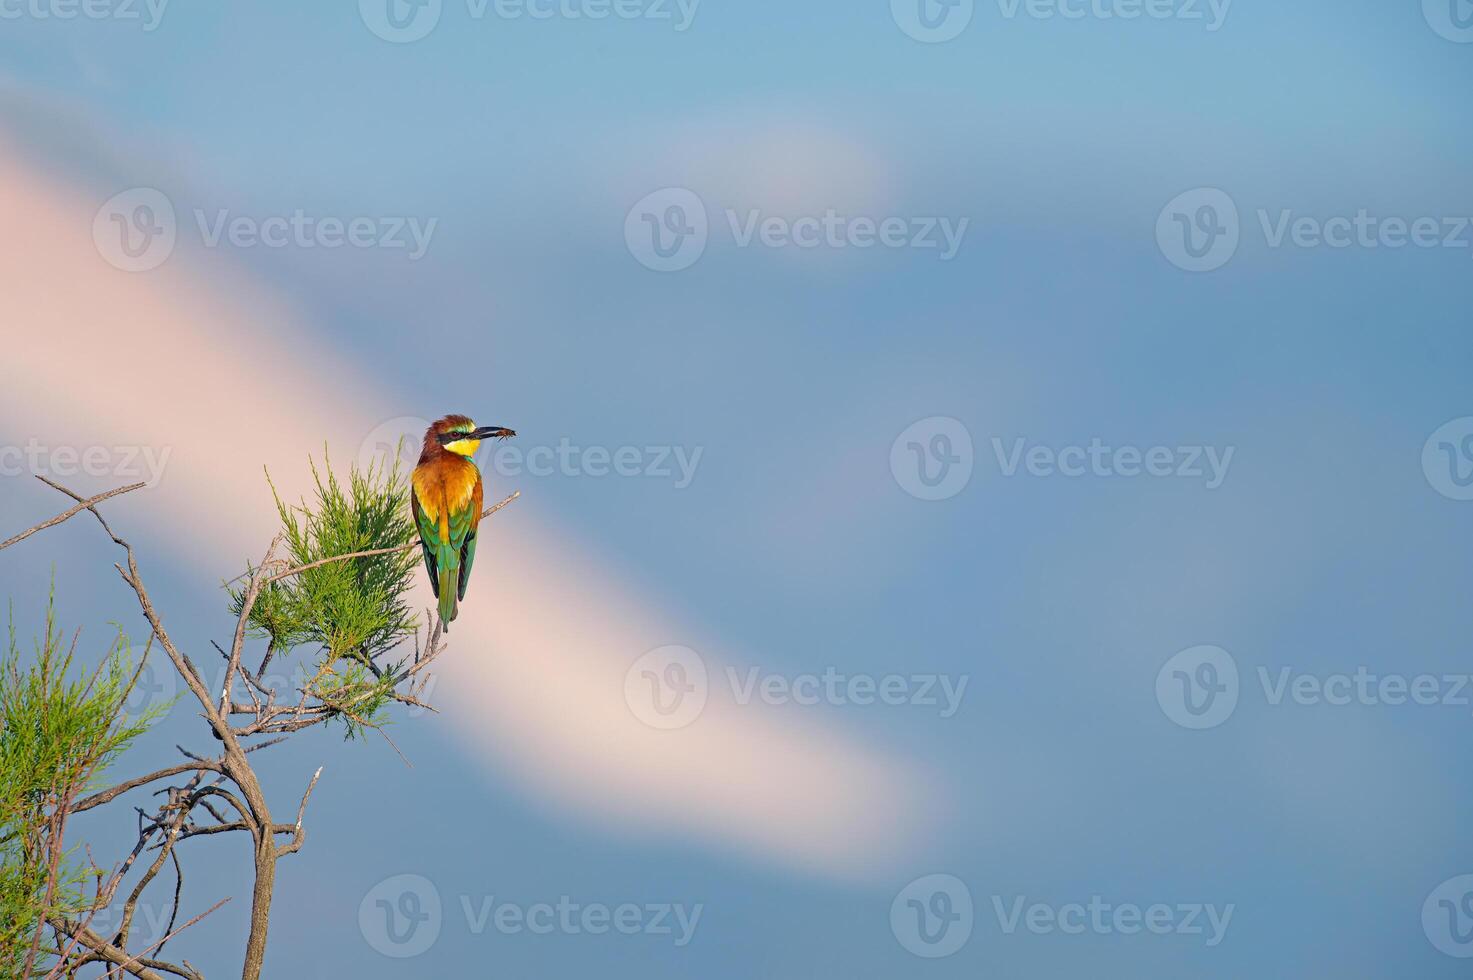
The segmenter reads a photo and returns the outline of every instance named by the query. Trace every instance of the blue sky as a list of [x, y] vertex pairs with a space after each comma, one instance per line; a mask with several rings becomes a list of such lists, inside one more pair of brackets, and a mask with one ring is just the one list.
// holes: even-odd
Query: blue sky
[[[159, 188], [180, 212], [181, 252], [211, 277], [247, 279], [298, 310], [309, 373], [363, 381], [364, 432], [380, 419], [465, 410], [553, 444], [702, 447], [693, 481], [556, 476], [505, 478], [526, 512], [683, 623], [717, 659], [765, 673], [936, 674], [969, 679], [954, 717], [913, 705], [778, 705], [773, 716], [820, 724], [917, 767], [908, 809], [927, 823], [897, 862], [850, 877], [598, 817], [477, 760], [482, 750], [443, 715], [393, 727], [411, 770], [387, 746], [314, 735], [279, 750], [271, 790], [295, 800], [301, 771], [327, 760], [306, 849], [283, 864], [267, 976], [466, 974], [759, 977], [843, 976], [1458, 977], [1464, 963], [1435, 949], [1421, 916], [1430, 892], [1473, 868], [1465, 827], [1473, 783], [1457, 760], [1471, 706], [1272, 702], [1261, 676], [1468, 674], [1471, 503], [1438, 492], [1421, 456], [1434, 430], [1471, 415], [1473, 230], [1455, 247], [1273, 246], [1269, 229], [1285, 218], [1436, 218], [1440, 238], [1473, 213], [1467, 102], [1473, 46], [1438, 36], [1419, 2], [1234, 1], [1215, 32], [1194, 20], [1039, 19], [982, 1], [958, 38], [934, 45], [907, 37], [885, 3], [702, 2], [684, 32], [665, 20], [474, 19], [462, 0], [447, 0], [433, 32], [406, 45], [374, 37], [353, 3], [168, 6], [154, 31], [128, 21], [5, 19], [0, 138], [95, 206], [127, 187]], [[92, 528], [78, 524], [0, 562], [0, 585], [33, 629], [53, 562], [65, 621], [99, 639], [108, 620], [133, 617]], [[193, 213], [402, 217], [437, 221], [423, 259], [384, 249], [201, 247]], [[663, 936], [475, 933], [459, 902], [702, 903], [690, 943]], [[726, 212], [793, 220], [833, 209], [848, 215], [969, 221], [954, 260], [927, 249], [738, 247]], [[1022, 896], [1056, 910], [1077, 902], [1234, 906], [1224, 936], [1005, 931], [995, 910]], [[1020, 438], [1026, 447], [1233, 447], [1225, 478], [1007, 474], [1004, 458]], [[438, 941], [413, 960], [384, 957], [359, 927], [359, 903], [382, 879], [404, 873], [431, 880], [445, 904]], [[668, 186], [693, 190], [709, 213], [710, 243], [689, 269], [651, 272], [624, 243], [630, 207]], [[1242, 681], [1232, 717], [1202, 732], [1176, 725], [1155, 694], [1158, 671], [1177, 653], [1204, 644], [1229, 651]], [[939, 872], [964, 882], [976, 909], [970, 937], [949, 957], [917, 958], [891, 924], [891, 904], [909, 881]], [[913, 422], [958, 419], [973, 442], [971, 482], [944, 501], [918, 500], [890, 467], [892, 444]], [[1222, 189], [1238, 210], [1239, 247], [1219, 269], [1188, 273], [1157, 242], [1167, 202], [1201, 187]], [[155, 586], [178, 628], [198, 644], [229, 631], [218, 593], [177, 558], [211, 546], [206, 530], [150, 545]], [[245, 896], [197, 928], [198, 965], [229, 973]], [[202, 905], [241, 888], [227, 843], [197, 857], [189, 888]], [[60, 509], [33, 480], [0, 476], [6, 526]], [[193, 721], [177, 711], [139, 752], [165, 759]], [[0, 377], [29, 370], [30, 341], [17, 323]], [[60, 437], [0, 419], [5, 444]], [[250, 424], [247, 405], [208, 406], [224, 427]], [[326, 435], [281, 431], [280, 439], [315, 449]]]

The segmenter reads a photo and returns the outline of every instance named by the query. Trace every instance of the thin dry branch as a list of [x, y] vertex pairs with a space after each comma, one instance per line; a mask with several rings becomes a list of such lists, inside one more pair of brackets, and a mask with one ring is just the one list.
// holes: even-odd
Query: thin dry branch
[[215, 710], [209, 693], [204, 687], [202, 676], [192, 661], [175, 646], [165, 630], [144, 586], [131, 545], [114, 533], [109, 525], [96, 508], [73, 491], [39, 474], [36, 479], [79, 502], [79, 507], [92, 512], [112, 541], [124, 549], [128, 565], [127, 570], [115, 565], [121, 576], [134, 592], [154, 634], [166, 651], [178, 671], [205, 709], [207, 718], [218, 731], [227, 731], [228, 727]]
[[145, 487], [146, 483], [141, 482], [131, 485], [117, 488], [84, 500], [68, 510], [48, 520], [26, 530], [0, 543], [0, 551], [8, 548], [41, 531], [62, 523], [79, 513], [90, 508], [100, 502]]
[[169, 767], [147, 775], [128, 780], [115, 786], [91, 795], [79, 801], [71, 807], [71, 812], [81, 812], [109, 802], [128, 791], [158, 780], [197, 770], [212, 771], [218, 773], [223, 771], [218, 761], [198, 760]]
[[[91, 951], [93, 960], [113, 964], [120, 967], [130, 974], [143, 980], [162, 980], [162, 976], [154, 969], [140, 962], [102, 937], [94, 931], [78, 922], [58, 916], [48, 917], [47, 922], [55, 929]], [[168, 972], [187, 978], [192, 975], [184, 972], [182, 968], [173, 970], [163, 968]]]
[[[157, 942], [146, 948], [144, 952], [158, 948], [174, 936], [197, 923], [231, 900], [227, 897], [217, 902], [208, 909], [192, 918], [177, 929], [170, 932]], [[179, 972], [176, 968], [167, 967], [171, 972], [175, 972], [182, 976], [189, 976], [198, 977], [198, 974], [191, 970], [187, 973]], [[129, 958], [133, 962], [146, 962], [153, 963], [157, 969], [163, 966], [155, 961], [144, 961], [137, 956], [133, 956]], [[114, 971], [110, 969], [104, 980], [111, 978]], [[127, 968], [127, 963], [119, 964], [119, 968]]]
[[277, 852], [278, 857], [298, 851], [304, 842], [306, 833], [303, 822], [306, 808], [313, 790], [322, 772], [323, 767], [319, 766], [310, 781], [303, 795], [298, 812], [293, 840], [289, 843], [280, 847]]

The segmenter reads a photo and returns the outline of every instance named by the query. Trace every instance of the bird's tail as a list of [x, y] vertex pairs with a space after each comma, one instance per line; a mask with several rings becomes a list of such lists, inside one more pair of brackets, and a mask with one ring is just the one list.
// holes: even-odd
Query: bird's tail
[[438, 564], [439, 581], [438, 585], [439, 615], [446, 626], [456, 618], [458, 613], [458, 603], [457, 599], [460, 567], [460, 555], [458, 550], [449, 545], [440, 549]]

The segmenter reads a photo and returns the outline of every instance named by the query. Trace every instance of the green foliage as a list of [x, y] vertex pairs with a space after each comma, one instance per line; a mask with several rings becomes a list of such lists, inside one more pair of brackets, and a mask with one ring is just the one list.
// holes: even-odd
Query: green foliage
[[[284, 654], [308, 645], [318, 650], [316, 675], [307, 680], [306, 689], [347, 725], [349, 738], [375, 723], [392, 687], [364, 668], [414, 634], [419, 622], [405, 601], [420, 557], [414, 550], [395, 550], [390, 553], [328, 562], [263, 587], [247, 620], [252, 636], [267, 638], [271, 648]], [[414, 528], [409, 505], [409, 479], [399, 466], [352, 468], [345, 486], [331, 470], [330, 461], [324, 460], [325, 475], [313, 460], [314, 500], [294, 506], [284, 503], [272, 485], [282, 525], [286, 561], [295, 568], [347, 554], [401, 548], [413, 540]], [[248, 587], [231, 588], [232, 612], [238, 617], [244, 607]]]
[[[320, 647], [333, 659], [356, 655], [370, 659], [392, 648], [414, 632], [418, 622], [405, 601], [417, 556], [410, 551], [327, 563], [263, 588], [248, 620], [253, 635], [267, 637], [274, 648], [282, 653], [307, 644]], [[330, 469], [325, 477], [313, 462], [312, 468], [316, 489], [314, 505], [288, 506], [273, 489], [283, 527], [286, 559], [294, 568], [344, 554], [400, 547], [409, 542], [413, 531], [408, 502], [408, 480], [397, 466], [387, 472], [375, 467], [365, 472], [353, 466], [346, 488]], [[238, 616], [244, 604], [245, 589], [232, 590], [233, 612]]]
[[361, 665], [351, 664], [345, 669], [323, 674], [310, 686], [318, 700], [332, 709], [334, 718], [345, 724], [345, 738], [352, 739], [364, 734], [366, 729], [379, 727], [384, 724], [383, 711], [392, 700], [395, 684], [393, 675], [399, 665], [395, 665], [382, 677], [375, 677]]
[[170, 707], [156, 704], [135, 718], [125, 715], [124, 704], [139, 676], [127, 638], [120, 631], [99, 667], [89, 675], [74, 667], [75, 640], [68, 648], [55, 624], [54, 604], [48, 605], [44, 640], [37, 644], [33, 658], [22, 658], [11, 617], [8, 647], [0, 667], [0, 883], [0, 979], [20, 976], [41, 916], [50, 913], [73, 915], [86, 905], [82, 888], [93, 872], [75, 866], [62, 854], [49, 910], [46, 901], [52, 847], [64, 830], [57, 811], [96, 785], [105, 768]]

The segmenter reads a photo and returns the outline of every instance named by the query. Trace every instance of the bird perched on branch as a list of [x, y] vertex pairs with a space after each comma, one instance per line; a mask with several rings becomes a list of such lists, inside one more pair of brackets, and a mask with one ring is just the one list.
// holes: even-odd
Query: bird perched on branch
[[462, 415], [449, 415], [432, 424], [424, 435], [422, 452], [412, 475], [411, 507], [421, 540], [423, 557], [438, 604], [440, 618], [446, 626], [458, 616], [458, 601], [464, 597], [476, 550], [477, 529], [482, 514], [484, 491], [482, 476], [472, 459], [483, 439], [515, 437], [515, 431], [499, 426], [477, 427], [471, 419]]

